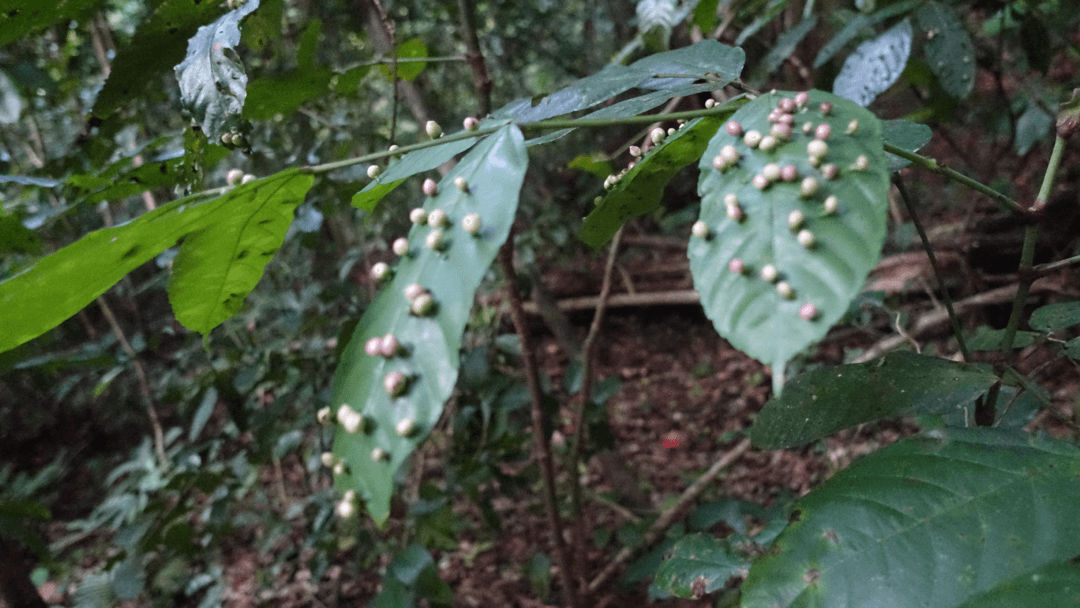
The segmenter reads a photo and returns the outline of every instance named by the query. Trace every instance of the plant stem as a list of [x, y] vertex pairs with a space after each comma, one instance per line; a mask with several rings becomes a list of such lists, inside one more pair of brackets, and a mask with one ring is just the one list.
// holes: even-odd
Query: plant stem
[[958, 318], [955, 312], [952, 299], [945, 283], [933, 249], [924, 227], [917, 214], [915, 207], [912, 203], [898, 173], [893, 180], [906, 207], [914, 225], [919, 235], [930, 262], [936, 280], [941, 291], [952, 329], [964, 361], [970, 361], [970, 356]]
[[613, 237], [605, 266], [599, 298], [592, 322], [582, 348], [583, 356], [583, 376], [579, 400], [573, 413], [574, 429], [569, 456], [569, 469], [572, 475], [571, 502], [575, 528], [573, 557], [577, 560], [576, 570], [581, 576], [585, 576], [584, 558], [585, 554], [585, 529], [582, 508], [582, 488], [578, 472], [581, 458], [581, 447], [585, 430], [585, 411], [591, 401], [594, 379], [594, 368], [596, 344], [607, 308], [607, 302], [611, 289], [613, 271], [623, 231], [621, 226]]
[[486, 116], [490, 111], [493, 83], [488, 71], [483, 55], [480, 49], [480, 43], [474, 25], [474, 12], [471, 0], [458, 0], [458, 5], [462, 34], [466, 47], [466, 55], [473, 75], [474, 87], [477, 92], [479, 104], [478, 112], [479, 116]]
[[[1025, 229], [1018, 272], [1019, 286], [1013, 299], [1011, 312], [1002, 338], [1001, 351], [1004, 356], [1008, 357], [1012, 350], [1016, 334], [1034, 277], [1032, 270], [1036, 243], [1038, 238], [1038, 226], [1030, 223]], [[1035, 204], [1035, 209], [1042, 209], [1050, 196], [1053, 184], [1065, 148], [1065, 139], [1056, 136], [1054, 145]], [[992, 425], [1000, 385], [995, 385], [987, 396], [986, 403]], [[977, 409], [977, 421], [979, 413]]]
[[1060, 268], [1066, 267], [1080, 262], [1080, 255], [1076, 255], [1056, 261], [1047, 263], [1034, 265], [1031, 270], [1039, 275], [1046, 274]]
[[949, 179], [996, 200], [1015, 212], [1024, 215], [1030, 215], [1033, 210], [1028, 208], [1011, 198], [970, 177], [963, 174], [931, 158], [899, 148], [885, 141], [884, 146], [885, 151], [906, 159], [919, 166], [937, 173]]
[[521, 297], [517, 291], [517, 277], [513, 264], [513, 230], [499, 252], [499, 260], [507, 282], [506, 294], [510, 304], [512, 320], [521, 345], [523, 369], [531, 401], [531, 417], [534, 445], [542, 474], [544, 503], [552, 536], [559, 573], [564, 589], [564, 601], [573, 608], [579, 608], [578, 594], [571, 568], [571, 563], [563, 535], [563, 523], [558, 510], [553, 462], [548, 438], [543, 423], [543, 397], [539, 382], [539, 376]]

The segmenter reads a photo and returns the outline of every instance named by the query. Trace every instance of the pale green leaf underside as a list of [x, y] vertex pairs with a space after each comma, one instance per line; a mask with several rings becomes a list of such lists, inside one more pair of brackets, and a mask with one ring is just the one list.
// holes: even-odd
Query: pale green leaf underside
[[889, 88], [900, 76], [905, 68], [910, 54], [913, 32], [910, 20], [906, 19], [875, 38], [862, 43], [856, 49], [845, 61], [833, 84], [833, 92], [840, 96], [854, 101], [861, 106], [867, 106], [879, 95]]
[[296, 207], [302, 203], [314, 180], [312, 175], [291, 169], [248, 184], [228, 195], [229, 213], [200, 231], [185, 237], [183, 246], [173, 262], [173, 273], [169, 286], [169, 298], [178, 321], [188, 328], [205, 334], [241, 310], [245, 298], [260, 280], [266, 265], [277, 252], [293, 219]]
[[744, 560], [734, 555], [725, 542], [705, 534], [692, 534], [684, 537], [671, 549], [670, 556], [662, 562], [654, 577], [654, 585], [684, 599], [694, 597], [694, 582], [700, 578], [698, 592], [711, 593], [724, 586], [727, 580], [749, 566]]
[[[792, 379], [785, 387], [783, 394], [765, 405], [754, 424], [751, 436], [755, 446], [770, 449], [798, 446], [860, 424], [877, 420], [917, 414], [949, 414], [967, 407], [973, 411], [973, 401], [988, 390], [998, 379], [990, 370], [983, 367], [900, 351], [866, 363], [842, 365], [814, 370]], [[974, 415], [970, 410], [968, 420]]]
[[973, 88], [975, 72], [973, 45], [962, 21], [953, 8], [938, 2], [929, 2], [920, 8], [916, 13], [918, 24], [925, 34], [923, 46], [927, 61], [944, 89], [952, 96], [958, 98], [965, 98]]
[[420, 149], [406, 154], [401, 158], [390, 162], [386, 170], [352, 197], [351, 204], [356, 207], [368, 211], [373, 210], [379, 201], [396, 188], [407, 178], [423, 172], [433, 170], [471, 147], [477, 142], [477, 138], [469, 138]]
[[[707, 239], [692, 238], [688, 248], [691, 272], [704, 309], [720, 335], [744, 352], [775, 368], [779, 375], [786, 360], [820, 338], [842, 316], [878, 259], [885, 237], [888, 179], [880, 122], [871, 113], [849, 101], [824, 92], [812, 91], [806, 109], [795, 114], [796, 130], [791, 140], [770, 153], [749, 149], [741, 139], [719, 130], [703, 156], [698, 190], [702, 197], [701, 219], [709, 226], [713, 236]], [[796, 165], [800, 179], [814, 175], [820, 184], [817, 194], [807, 199], [799, 199], [799, 182], [778, 182], [762, 192], [751, 185], [751, 178], [770, 162]], [[800, 126], [805, 122], [830, 124], [832, 129], [826, 161], [839, 167], [839, 177], [829, 182], [809, 162], [806, 149], [811, 136], [803, 135]], [[768, 94], [746, 105], [731, 118], [747, 129], [768, 133], [767, 114], [784, 94]], [[815, 235], [816, 246], [809, 250], [800, 245], [788, 224], [789, 213], [798, 210], [805, 214], [805, 227]], [[777, 267], [780, 279], [789, 283], [794, 291], [794, 299], [783, 299], [774, 286], [757, 275], [767, 263]], [[712, 160], [727, 143], [735, 146], [742, 156], [737, 166], [724, 172], [712, 168]], [[735, 193], [746, 216], [741, 223], [728, 219], [723, 197]], [[834, 217], [824, 214], [823, 201], [829, 195], [837, 196], [840, 208]], [[806, 302], [815, 306], [819, 314], [812, 320], [802, 320], [797, 313]], [[734, 257], [742, 260], [749, 272], [743, 276], [729, 271], [728, 264]], [[824, 119], [817, 108], [824, 100], [833, 103], [833, 111]], [[867, 157], [867, 169], [859, 172], [851, 168], [859, 156]], [[849, 136], [844, 131], [851, 120], [859, 120], [856, 132]]]
[[906, 0], [888, 6], [871, 14], [858, 14], [848, 21], [840, 31], [820, 50], [813, 63], [815, 69], [820, 67], [830, 59], [841, 49], [867, 29], [888, 19], [912, 10], [925, 0]]
[[798, 503], [793, 521], [777, 539], [772, 550], [755, 562], [743, 587], [743, 608], [855, 606], [882, 608], [947, 608], [991, 605], [971, 602], [993, 591], [1007, 592], [1002, 584], [1080, 555], [1080, 523], [1074, 507], [1080, 502], [1080, 452], [1069, 444], [1033, 439], [1026, 435], [1007, 431], [951, 429], [934, 435], [907, 439], [863, 458], [814, 490]]
[[[380, 525], [387, 519], [395, 472], [436, 423], [457, 379], [460, 342], [477, 287], [509, 232], [514, 217], [528, 160], [520, 130], [508, 125], [481, 142], [440, 182], [437, 196], [424, 201], [426, 210], [443, 209], [449, 217], [445, 249], [437, 253], [426, 248], [424, 242], [432, 227], [415, 225], [409, 233], [410, 253], [397, 263], [394, 275], [366, 310], [344, 354], [336, 374], [331, 405], [334, 410], [344, 403], [363, 413], [368, 421], [364, 433], [349, 434], [339, 427], [335, 437], [334, 453], [348, 465], [348, 472], [335, 478], [339, 490], [356, 490], [374, 521]], [[389, 360], [368, 355], [363, 351], [367, 339], [393, 332], [409, 353]], [[429, 290], [437, 303], [435, 314], [429, 317], [412, 316], [403, 289], [414, 282]], [[393, 370], [413, 377], [407, 393], [392, 400], [383, 389], [383, 378]], [[474, 237], [460, 227], [463, 216], [478, 212], [484, 228]], [[406, 416], [415, 419], [418, 431], [407, 439], [396, 434], [395, 425]], [[388, 453], [388, 460], [373, 462], [370, 452], [378, 446]], [[468, 182], [468, 194], [455, 189], [452, 181], [460, 176]]]

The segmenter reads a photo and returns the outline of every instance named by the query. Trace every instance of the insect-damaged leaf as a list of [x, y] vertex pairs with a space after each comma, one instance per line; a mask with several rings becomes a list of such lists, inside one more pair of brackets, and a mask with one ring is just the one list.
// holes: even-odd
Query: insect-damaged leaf
[[728, 579], [735, 575], [741, 570], [745, 571], [748, 565], [744, 559], [736, 556], [727, 542], [705, 534], [693, 534], [684, 537], [671, 549], [670, 554], [658, 568], [654, 578], [654, 584], [678, 597], [685, 598], [698, 598], [707, 593], [711, 593], [724, 586]]
[[859, 45], [853, 54], [848, 57], [834, 82], [833, 91], [836, 95], [855, 101], [858, 105], [867, 106], [879, 95], [889, 88], [900, 76], [906, 66], [910, 52], [913, 33], [909, 18], [901, 22], [875, 38]]
[[[331, 406], [335, 413], [343, 403], [364, 415], [366, 421], [361, 430], [352, 435], [338, 425], [333, 452], [345, 464], [345, 470], [334, 479], [339, 490], [355, 490], [375, 522], [381, 525], [387, 517], [395, 472], [436, 423], [457, 379], [461, 338], [472, 307], [474, 293], [492, 260], [508, 235], [516, 210], [527, 161], [521, 132], [513, 125], [502, 128], [478, 144], [439, 184], [437, 196], [427, 198], [423, 207], [429, 211], [444, 210], [450, 223], [444, 227], [444, 246], [437, 251], [426, 247], [426, 240], [435, 228], [414, 224], [408, 236], [410, 252], [399, 260], [390, 279], [365, 312], [344, 353], [335, 377]], [[436, 304], [428, 316], [410, 315], [410, 303], [403, 290], [414, 283], [429, 291]], [[365, 354], [367, 340], [390, 333], [403, 347], [396, 357], [387, 358]], [[408, 378], [406, 391], [394, 399], [384, 389], [384, 379], [395, 370]], [[483, 225], [476, 235], [469, 234], [460, 226], [464, 217], [475, 212]], [[399, 436], [396, 426], [407, 417], [415, 422], [414, 432]], [[461, 191], [453, 185], [458, 176], [465, 180], [468, 191]], [[373, 460], [373, 449], [385, 450], [385, 459]]]

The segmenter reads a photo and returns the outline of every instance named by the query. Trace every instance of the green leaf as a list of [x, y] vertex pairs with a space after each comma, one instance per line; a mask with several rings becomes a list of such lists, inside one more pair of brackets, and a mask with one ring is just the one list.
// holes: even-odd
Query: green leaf
[[160, 88], [161, 82], [156, 76], [182, 59], [188, 41], [201, 25], [208, 23], [220, 15], [223, 2], [193, 2], [189, 0], [163, 0], [139, 25], [130, 41], [120, 46], [112, 63], [110, 73], [94, 103], [92, 114], [99, 119], [106, 118], [135, 99], [143, 98], [150, 92]]
[[[907, 439], [861, 459], [822, 484], [799, 502], [791, 522], [768, 553], [755, 562], [742, 589], [742, 607], [874, 606], [892, 608], [950, 608], [963, 605], [984, 607], [975, 600], [1012, 582], [1080, 555], [1080, 524], [1074, 508], [1080, 501], [1080, 452], [1073, 446], [1006, 431], [986, 429], [952, 429], [925, 436]], [[1066, 605], [1038, 602], [1029, 605]]]
[[[105, 200], [117, 200], [157, 188], [174, 186], [185, 179], [184, 171], [190, 164], [190, 160], [179, 150], [161, 152], [141, 165], [135, 166], [137, 155], [118, 160], [96, 174], [79, 174], [68, 176], [67, 184], [81, 190], [86, 202], [95, 203]], [[224, 146], [209, 146], [204, 159], [205, 163], [212, 166], [224, 158], [229, 152]], [[144, 149], [139, 156], [146, 157], [148, 150]]]
[[477, 142], [477, 138], [467, 138], [421, 149], [405, 154], [401, 159], [391, 162], [381, 174], [353, 196], [351, 202], [353, 206], [370, 212], [381, 199], [395, 189], [407, 178], [423, 172], [433, 170], [471, 147]]
[[717, 21], [717, 11], [720, 0], [701, 0], [694, 9], [693, 18], [693, 23], [707, 35], [716, 27]]
[[988, 390], [999, 379], [985, 367], [900, 351], [866, 363], [841, 365], [814, 370], [797, 377], [786, 385], [782, 395], [773, 399], [765, 405], [752, 428], [751, 439], [756, 446], [771, 449], [801, 445], [862, 423], [917, 414], [946, 414], [963, 409]]
[[1073, 559], [1065, 562], [1049, 565], [1026, 572], [1006, 581], [1001, 582], [990, 590], [962, 604], [959, 608], [1023, 608], [1037, 606], [1080, 606], [1080, 566]]
[[[999, 350], [1006, 332], [1005, 329], [996, 329], [985, 326], [980, 326], [967, 341], [968, 348], [973, 351], [982, 351]], [[1040, 339], [1041, 335], [1037, 332], [1017, 331], [1014, 336], [1012, 348], [1024, 348], [1035, 343]]]
[[754, 19], [748, 26], [741, 31], [735, 41], [735, 46], [740, 47], [749, 39], [756, 34], [765, 26], [778, 16], [788, 4], [790, 0], [770, 0], [768, 4]]
[[700, 159], [711, 138], [725, 122], [721, 117], [705, 117], [692, 120], [641, 157], [632, 169], [625, 173], [592, 212], [585, 218], [581, 233], [582, 241], [595, 248], [609, 241], [620, 227], [628, 220], [647, 213], [659, 206], [665, 188], [670, 180], [682, 169]]
[[[873, 114], [844, 99], [819, 91], [810, 91], [808, 105], [795, 114], [796, 129], [790, 141], [769, 152], [747, 147], [743, 140], [722, 130], [715, 135], [701, 160], [698, 190], [702, 197], [701, 218], [713, 235], [706, 239], [692, 238], [688, 248], [691, 271], [705, 311], [719, 333], [738, 349], [774, 367], [774, 379], [782, 377], [783, 365], [795, 354], [823, 336], [831, 325], [841, 318], [877, 260], [885, 239], [888, 175], [883, 149], [881, 124]], [[807, 145], [811, 138], [798, 127], [806, 122], [832, 126], [824, 163], [837, 166], [837, 178], [828, 181], [808, 160]], [[733, 114], [744, 130], [769, 131], [768, 114], [787, 93], [762, 95]], [[750, 181], [768, 163], [796, 166], [799, 176], [795, 183], [778, 182], [760, 191]], [[805, 214], [805, 228], [813, 232], [816, 243], [810, 250], [799, 244], [789, 225], [789, 216], [794, 210]], [[775, 265], [781, 279], [793, 288], [793, 300], [782, 297], [774, 286], [758, 276], [766, 264]], [[742, 157], [736, 166], [722, 173], [712, 166], [724, 145], [733, 145]], [[741, 222], [729, 220], [723, 199], [734, 193], [745, 216]], [[818, 180], [818, 192], [806, 199], [799, 198], [800, 181], [808, 176]], [[832, 216], [825, 212], [823, 202], [829, 195], [836, 195], [839, 209]], [[799, 309], [809, 303], [818, 311], [811, 321], [799, 318]], [[729, 272], [728, 264], [737, 257], [749, 272], [745, 275]], [[826, 118], [818, 111], [819, 103], [832, 102], [833, 109]], [[866, 169], [860, 172], [853, 167], [858, 157], [865, 156]], [[844, 133], [853, 119], [859, 121], [852, 136]]]
[[905, 68], [910, 52], [913, 33], [910, 21], [906, 19], [895, 26], [873, 39], [860, 44], [852, 55], [846, 59], [840, 72], [834, 81], [833, 91], [836, 95], [855, 101], [858, 105], [867, 106], [879, 95], [889, 88], [899, 77]]
[[974, 84], [975, 68], [975, 61], [971, 39], [960, 17], [952, 7], [939, 2], [931, 1], [922, 6], [916, 13], [916, 18], [920, 27], [925, 33], [923, 49], [931, 69], [937, 77], [945, 91], [955, 98], [962, 99], [970, 93]]
[[895, 16], [909, 12], [921, 4], [925, 0], [907, 0], [902, 2], [898, 2], [882, 9], [872, 14], [859, 13], [849, 20], [839, 32], [820, 50], [813, 63], [814, 69], [819, 68], [828, 61], [840, 50], [864, 31]]
[[235, 48], [239, 44], [241, 36], [239, 25], [243, 18], [258, 8], [260, 0], [247, 0], [244, 4], [224, 15], [211, 24], [200, 27], [196, 34], [189, 40], [186, 57], [174, 69], [179, 84], [182, 104], [193, 116], [211, 141], [218, 141], [221, 135], [237, 127], [246, 97], [247, 75]]
[[1014, 145], [1018, 155], [1023, 156], [1027, 154], [1034, 145], [1047, 138], [1054, 124], [1054, 117], [1047, 113], [1038, 103], [1030, 102], [1017, 120], [1016, 125], [1016, 132], [1014, 138]]
[[[449, 218], [445, 249], [435, 252], [424, 246], [432, 227], [414, 225], [409, 234], [410, 253], [400, 259], [390, 280], [367, 309], [345, 351], [335, 377], [331, 407], [348, 404], [366, 417], [365, 431], [351, 434], [338, 427], [333, 451], [348, 467], [335, 481], [339, 490], [355, 490], [376, 523], [382, 525], [387, 517], [395, 472], [436, 423], [457, 379], [461, 339], [477, 287], [508, 234], [515, 215], [527, 162], [522, 135], [512, 124], [501, 129], [476, 146], [440, 183], [438, 194], [424, 201], [426, 210], [443, 209]], [[436, 303], [433, 316], [412, 316], [403, 288], [415, 282], [430, 291]], [[364, 354], [366, 341], [392, 332], [409, 354], [388, 359]], [[393, 370], [411, 377], [405, 394], [392, 400], [383, 388], [383, 379]], [[475, 237], [465, 232], [459, 224], [468, 213], [479, 213], [483, 228]], [[416, 432], [404, 438], [394, 431], [399, 421], [407, 417], [415, 420]], [[377, 447], [387, 451], [387, 460], [373, 461], [372, 450]], [[457, 176], [466, 179], [468, 192], [459, 191], [453, 184]]]
[[762, 76], [772, 75], [780, 66], [795, 50], [798, 45], [816, 25], [817, 19], [816, 15], [811, 15], [779, 36], [767, 55], [762, 60], [760, 71]]
[[1080, 301], [1069, 301], [1043, 306], [1033, 311], [1029, 319], [1029, 324], [1033, 329], [1044, 332], [1053, 332], [1080, 324]]
[[610, 162], [602, 157], [598, 157], [594, 155], [578, 155], [566, 166], [581, 170], [600, 178], [604, 178], [611, 174], [613, 169]]
[[[430, 51], [420, 38], [413, 38], [399, 44], [396, 49], [398, 59], [411, 59], [427, 57]], [[427, 62], [405, 62], [397, 64], [397, 78], [401, 80], [412, 81], [421, 74], [426, 67]], [[388, 79], [392, 80], [394, 76], [392, 65], [388, 63], [380, 64], [379, 68]]]
[[169, 299], [178, 321], [188, 328], [206, 334], [242, 308], [244, 299], [260, 280], [265, 266], [277, 252], [293, 219], [296, 207], [302, 203], [314, 180], [313, 176], [298, 169], [290, 169], [243, 186], [223, 197], [229, 199], [229, 212], [197, 232], [185, 236], [183, 246], [173, 262], [173, 273], [169, 286]]
[[287, 117], [309, 100], [325, 95], [333, 75], [329, 69], [312, 69], [305, 70], [294, 70], [281, 74], [257, 78], [248, 83], [246, 90], [247, 96], [243, 109], [244, 116], [254, 120], [269, 120], [280, 114]]
[[[932, 130], [926, 125], [903, 119], [896, 119], [882, 122], [884, 142], [914, 153], [924, 146], [932, 139]], [[908, 160], [887, 152], [890, 172], [895, 172], [911, 163]]]
[[17, 216], [5, 214], [0, 208], [0, 254], [15, 253], [37, 253], [41, 247], [40, 239], [35, 232], [26, 228]]
[[671, 554], [658, 568], [654, 580], [656, 586], [679, 598], [700, 598], [703, 594], [711, 593], [723, 587], [729, 578], [747, 569], [748, 563], [743, 559], [733, 554], [726, 542], [704, 534], [692, 534], [684, 537], [672, 548]]
[[78, 18], [106, 4], [103, 0], [0, 0], [0, 46], [6, 45], [30, 33], [47, 27], [64, 20]]
[[1065, 348], [1066, 355], [1073, 360], [1080, 360], [1080, 338], [1073, 338], [1066, 343]]

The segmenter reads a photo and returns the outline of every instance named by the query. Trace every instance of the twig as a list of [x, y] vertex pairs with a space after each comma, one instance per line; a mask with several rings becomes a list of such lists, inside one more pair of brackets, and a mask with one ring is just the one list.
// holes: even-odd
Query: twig
[[961, 173], [931, 158], [902, 149], [886, 142], [884, 146], [885, 151], [904, 158], [921, 167], [925, 168], [998, 201], [1013, 211], [1026, 216], [1034, 212], [1008, 196], [993, 189], [972, 178]]
[[397, 123], [400, 94], [398, 85], [399, 79], [397, 46], [396, 41], [396, 29], [381, 4], [380, 0], [370, 0], [372, 6], [376, 12], [384, 30], [388, 37], [391, 56], [392, 90], [393, 90], [390, 135], [389, 139], [392, 143], [396, 138]]
[[894, 179], [898, 192], [919, 235], [928, 258], [935, 278], [941, 291], [952, 329], [959, 346], [964, 361], [969, 361], [970, 357], [960, 324], [953, 307], [953, 303], [939, 266], [932, 246], [924, 227], [919, 218], [915, 208], [903, 184], [903, 181], [897, 173]]
[[[634, 307], [657, 305], [691, 305], [700, 303], [700, 296], [695, 290], [689, 289], [687, 290], [677, 290], [628, 294], [615, 294], [608, 297], [607, 307], [612, 308]], [[599, 296], [583, 296], [563, 299], [558, 301], [558, 310], [567, 311], [594, 310], [599, 304]], [[530, 314], [538, 314], [537, 305], [528, 301], [525, 305], [525, 311]]]
[[458, 0], [459, 13], [462, 33], [466, 47], [466, 56], [473, 75], [474, 87], [478, 94], [479, 110], [479, 116], [485, 116], [490, 112], [492, 83], [483, 55], [480, 49], [480, 43], [474, 25], [474, 11], [470, 0]]
[[729, 466], [750, 448], [750, 439], [744, 439], [729, 450], [681, 494], [675, 504], [665, 510], [651, 526], [645, 534], [642, 543], [635, 547], [624, 547], [589, 584], [588, 591], [594, 592], [600, 589], [611, 579], [624, 563], [636, 554], [651, 547], [677, 519], [685, 508], [691, 503]]
[[573, 558], [577, 560], [576, 571], [583, 580], [586, 575], [584, 566], [585, 546], [585, 529], [581, 498], [582, 488], [578, 470], [581, 458], [581, 447], [585, 430], [585, 411], [591, 400], [593, 389], [596, 344], [603, 322], [611, 289], [613, 271], [618, 252], [623, 231], [621, 226], [613, 237], [604, 270], [602, 285], [593, 319], [583, 345], [583, 377], [580, 395], [573, 414], [574, 428], [569, 455], [569, 468], [572, 480], [571, 489], [571, 503], [575, 529], [573, 539]]
[[559, 572], [564, 588], [564, 599], [571, 608], [578, 608], [580, 604], [569, 557], [563, 535], [563, 523], [558, 510], [552, 454], [543, 421], [543, 400], [531, 338], [527, 326], [521, 298], [517, 291], [516, 280], [517, 276], [513, 264], [513, 231], [499, 252], [499, 260], [507, 282], [506, 293], [510, 304], [513, 323], [521, 344], [522, 365], [531, 401], [531, 418], [535, 449], [542, 473], [544, 502], [554, 543]]

